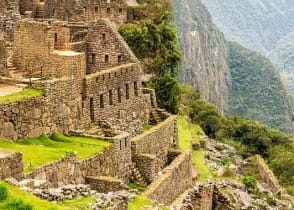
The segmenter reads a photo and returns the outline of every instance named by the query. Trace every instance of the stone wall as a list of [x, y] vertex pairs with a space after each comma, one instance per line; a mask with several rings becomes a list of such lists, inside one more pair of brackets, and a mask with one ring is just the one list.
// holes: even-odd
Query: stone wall
[[[5, 75], [7, 67], [7, 57], [6, 44], [4, 40], [3, 39], [2, 41], [0, 36], [0, 76], [1, 76]], [[0, 35], [1, 36], [1, 33]]]
[[12, 177], [18, 180], [22, 178], [23, 169], [22, 154], [20, 153], [14, 153], [6, 155], [2, 155], [0, 150], [0, 180], [2, 180], [6, 178]]
[[130, 53], [125, 45], [123, 40], [116, 30], [111, 22], [107, 20], [99, 20], [96, 22], [94, 22], [90, 28], [87, 39], [87, 49], [86, 53], [87, 57], [87, 73], [94, 73], [103, 70], [111, 68], [117, 66], [132, 62], [137, 62], [136, 58], [132, 57], [132, 53]]
[[[39, 22], [31, 20], [23, 20], [18, 23], [15, 33], [14, 49], [14, 65], [18, 70], [26, 72], [28, 77], [32, 68], [34, 77], [40, 77], [43, 79], [47, 79], [76, 76], [77, 80], [85, 74], [85, 57], [84, 53], [70, 51], [69, 41], [70, 43], [70, 29], [64, 26], [67, 23], [61, 22], [54, 22], [52, 25], [48, 22]], [[30, 32], [34, 31], [34, 33]]]
[[116, 192], [122, 190], [127, 189], [127, 187], [120, 179], [116, 179], [112, 177], [100, 176], [96, 177], [86, 177], [86, 183], [89, 184], [92, 190], [96, 190], [97, 192], [102, 193]]
[[80, 1], [74, 0], [44, 0], [44, 18], [53, 18], [58, 20], [81, 21], [93, 21], [102, 18], [107, 18], [119, 25], [123, 23], [127, 22], [127, 6], [125, 1], [119, 0], [84, 0]]
[[140, 173], [148, 183], [152, 183], [156, 177], [157, 176], [156, 157], [155, 155], [147, 154], [139, 153], [141, 154], [135, 155], [132, 158], [132, 159], [138, 169], [139, 169]]
[[162, 175], [150, 185], [147, 189], [142, 195], [146, 197], [163, 204], [168, 205], [182, 193], [190, 187], [192, 186], [192, 160], [191, 153], [189, 152], [187, 153], [183, 153], [174, 160], [169, 166], [165, 168]]
[[85, 82], [84, 101], [84, 107], [87, 107], [89, 116], [88, 117], [93, 123], [99, 124], [105, 121], [111, 124], [113, 128], [133, 134], [141, 132], [144, 116], [143, 99], [142, 95], [141, 72], [141, 68], [139, 64], [126, 64], [115, 68], [92, 74], [86, 76]]
[[57, 161], [52, 162], [39, 167], [35, 169], [31, 172], [24, 174], [24, 179], [32, 179], [45, 180], [48, 182], [48, 186], [51, 187], [58, 187], [58, 183], [70, 184], [71, 183], [81, 183], [83, 179], [82, 178], [77, 172], [76, 167], [77, 161], [77, 157], [76, 153], [71, 155], [67, 156]]
[[261, 177], [262, 181], [266, 183], [271, 190], [278, 193], [282, 191], [282, 189], [273, 173], [269, 168], [262, 157], [258, 155], [256, 155], [256, 161], [260, 177]]
[[132, 150], [133, 156], [143, 153], [148, 154], [155, 155], [156, 167], [156, 174], [164, 168], [168, 163], [168, 155], [169, 151], [177, 140], [178, 136], [177, 135], [177, 120], [176, 116], [170, 116], [169, 118], [157, 125], [153, 127], [149, 130], [137, 136], [132, 139]]
[[48, 164], [35, 169], [31, 172], [24, 175], [24, 178], [29, 179], [37, 179], [46, 180], [49, 182], [49, 186], [54, 187], [58, 186], [58, 182], [62, 182], [65, 184], [75, 183], [77, 184], [81, 183], [85, 183], [86, 177], [97, 176], [105, 176], [120, 179], [127, 184], [131, 173], [131, 159], [130, 142], [126, 136], [122, 136], [120, 137], [116, 137], [115, 143], [114, 143], [109, 147], [93, 156], [83, 160], [79, 161], [77, 159], [77, 155], [73, 154], [62, 159]]
[[45, 104], [42, 97], [36, 97], [30, 99], [9, 103], [0, 104], [0, 135], [5, 138], [10, 139], [16, 140], [21, 138], [30, 137], [34, 137], [38, 136], [42, 134], [48, 134], [55, 127], [53, 126], [48, 128], [47, 121], [51, 122], [50, 118], [44, 117], [43, 113], [50, 113], [47, 106]]

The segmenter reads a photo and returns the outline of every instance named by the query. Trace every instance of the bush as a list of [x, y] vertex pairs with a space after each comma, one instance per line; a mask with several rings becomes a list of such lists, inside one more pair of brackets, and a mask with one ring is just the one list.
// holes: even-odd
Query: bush
[[0, 184], [0, 201], [3, 201], [7, 199], [8, 195], [8, 191], [6, 187], [2, 184]]
[[274, 197], [270, 196], [266, 196], [267, 203], [272, 206], [276, 206], [277, 202], [276, 204], [276, 199]]
[[26, 203], [22, 200], [12, 199], [14, 200], [9, 201], [5, 207], [7, 207], [4, 209], [9, 210], [33, 210], [33, 208], [31, 204], [27, 203]]
[[249, 193], [256, 194], [258, 193], [257, 184], [257, 182], [255, 178], [250, 175], [246, 175], [246, 176], [242, 178], [242, 182], [246, 187]]

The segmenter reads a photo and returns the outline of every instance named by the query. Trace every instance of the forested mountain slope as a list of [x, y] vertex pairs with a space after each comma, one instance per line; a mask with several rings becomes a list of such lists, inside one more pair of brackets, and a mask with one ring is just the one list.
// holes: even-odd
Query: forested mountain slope
[[292, 120], [293, 112], [293, 103], [287, 92], [277, 69], [273, 65], [268, 58], [246, 48], [235, 42], [228, 42], [228, 63], [231, 73], [232, 81], [232, 85], [229, 96], [229, 112], [233, 114], [238, 114], [263, 123], [275, 128], [288, 132], [293, 131], [293, 124]]
[[220, 31], [213, 23], [210, 14], [200, 0], [174, 0], [175, 14], [175, 18], [178, 28], [178, 34], [183, 54], [180, 78], [182, 82], [192, 85], [194, 89], [199, 90], [202, 96], [210, 102], [214, 104], [219, 110], [232, 114], [239, 114], [252, 119], [257, 120], [273, 127], [289, 133], [293, 131], [293, 108], [291, 100], [282, 82], [278, 72], [273, 65], [267, 58], [252, 51], [246, 49], [236, 44], [226, 44], [224, 36]]
[[237, 41], [248, 48], [259, 51], [268, 56], [278, 67], [282, 71], [282, 75], [293, 94], [294, 78], [293, 80], [294, 62], [294, 0], [233, 0], [203, 0], [203, 2], [207, 7], [213, 17], [214, 22], [218, 25], [225, 35], [228, 40]]

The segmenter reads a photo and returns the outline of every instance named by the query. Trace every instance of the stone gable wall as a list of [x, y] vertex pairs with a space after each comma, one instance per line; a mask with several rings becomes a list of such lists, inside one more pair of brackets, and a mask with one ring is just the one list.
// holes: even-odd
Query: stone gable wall
[[164, 168], [168, 163], [168, 154], [170, 149], [174, 146], [172, 142], [177, 142], [177, 120], [176, 116], [170, 116], [169, 118], [145, 132], [137, 136], [132, 139], [132, 152], [134, 157], [137, 154], [143, 153], [148, 154], [155, 155], [157, 169], [156, 167], [156, 174]]
[[168, 205], [182, 193], [190, 187], [192, 186], [192, 162], [191, 152], [183, 153], [176, 158], [169, 166], [165, 168], [162, 175], [150, 185], [148, 187], [146, 191], [142, 195], [152, 200]]
[[133, 55], [133, 54], [126, 45], [124, 41], [120, 35], [116, 30], [113, 25], [109, 20], [100, 20], [93, 23], [90, 27], [87, 39], [87, 48], [86, 52], [87, 60], [87, 73], [93, 73], [107, 69], [117, 66], [132, 62], [137, 62], [137, 59]]
[[22, 154], [20, 153], [15, 153], [4, 157], [0, 157], [0, 180], [2, 180], [9, 177], [12, 177], [18, 180], [20, 180], [22, 177], [23, 169]]

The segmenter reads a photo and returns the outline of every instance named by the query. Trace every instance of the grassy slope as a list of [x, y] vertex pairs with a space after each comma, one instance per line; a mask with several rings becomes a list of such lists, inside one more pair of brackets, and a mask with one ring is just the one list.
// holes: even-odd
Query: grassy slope
[[59, 210], [63, 209], [56, 205], [40, 199], [32, 195], [17, 188], [18, 187], [11, 186], [5, 183], [1, 182], [0, 181], [1, 186], [2, 184], [7, 187], [9, 194], [9, 195], [8, 199], [3, 202], [0, 202], [0, 209], [5, 209], [5, 204], [13, 199], [16, 199], [25, 201], [25, 203], [29, 203], [32, 205], [34, 210]]
[[45, 93], [43, 92], [45, 91], [36, 89], [29, 88], [22, 91], [23, 92], [14, 93], [9, 95], [3, 96], [0, 97], [0, 104], [2, 103], [9, 102], [13, 102], [18, 101], [29, 98], [39, 96], [41, 96]]
[[95, 199], [92, 197], [79, 197], [81, 198], [76, 198], [72, 200], [66, 200], [56, 203], [64, 210], [70, 210], [89, 209], [89, 204], [91, 203], [95, 203]]
[[52, 161], [57, 160], [71, 153], [76, 152], [79, 160], [84, 159], [97, 153], [103, 150], [111, 145], [111, 143], [100, 140], [90, 138], [80, 137], [66, 137], [59, 134], [52, 135], [53, 140], [45, 136], [42, 136], [38, 138], [26, 139], [21, 142], [16, 142], [1, 140], [0, 138], [0, 148], [12, 150], [22, 153], [24, 162], [25, 172], [31, 171], [36, 167]]
[[[201, 137], [200, 127], [197, 125], [193, 124], [189, 124], [187, 120], [187, 116], [178, 116], [178, 126], [179, 140], [179, 144], [181, 149], [186, 151], [190, 150], [190, 142], [192, 139], [193, 143], [197, 143]], [[210, 172], [204, 161], [204, 151], [200, 150], [196, 151], [192, 151], [192, 159], [195, 167], [199, 175], [198, 182], [203, 182], [207, 181]]]
[[[129, 210], [141, 210], [146, 209], [144, 206], [155, 207], [153, 206], [159, 207], [160, 210], [167, 210], [169, 209], [163, 206], [158, 205], [158, 206], [153, 204], [152, 201], [144, 197], [137, 195], [133, 201], [129, 202], [128, 209]], [[147, 208], [147, 210], [148, 209], [150, 208]]]

